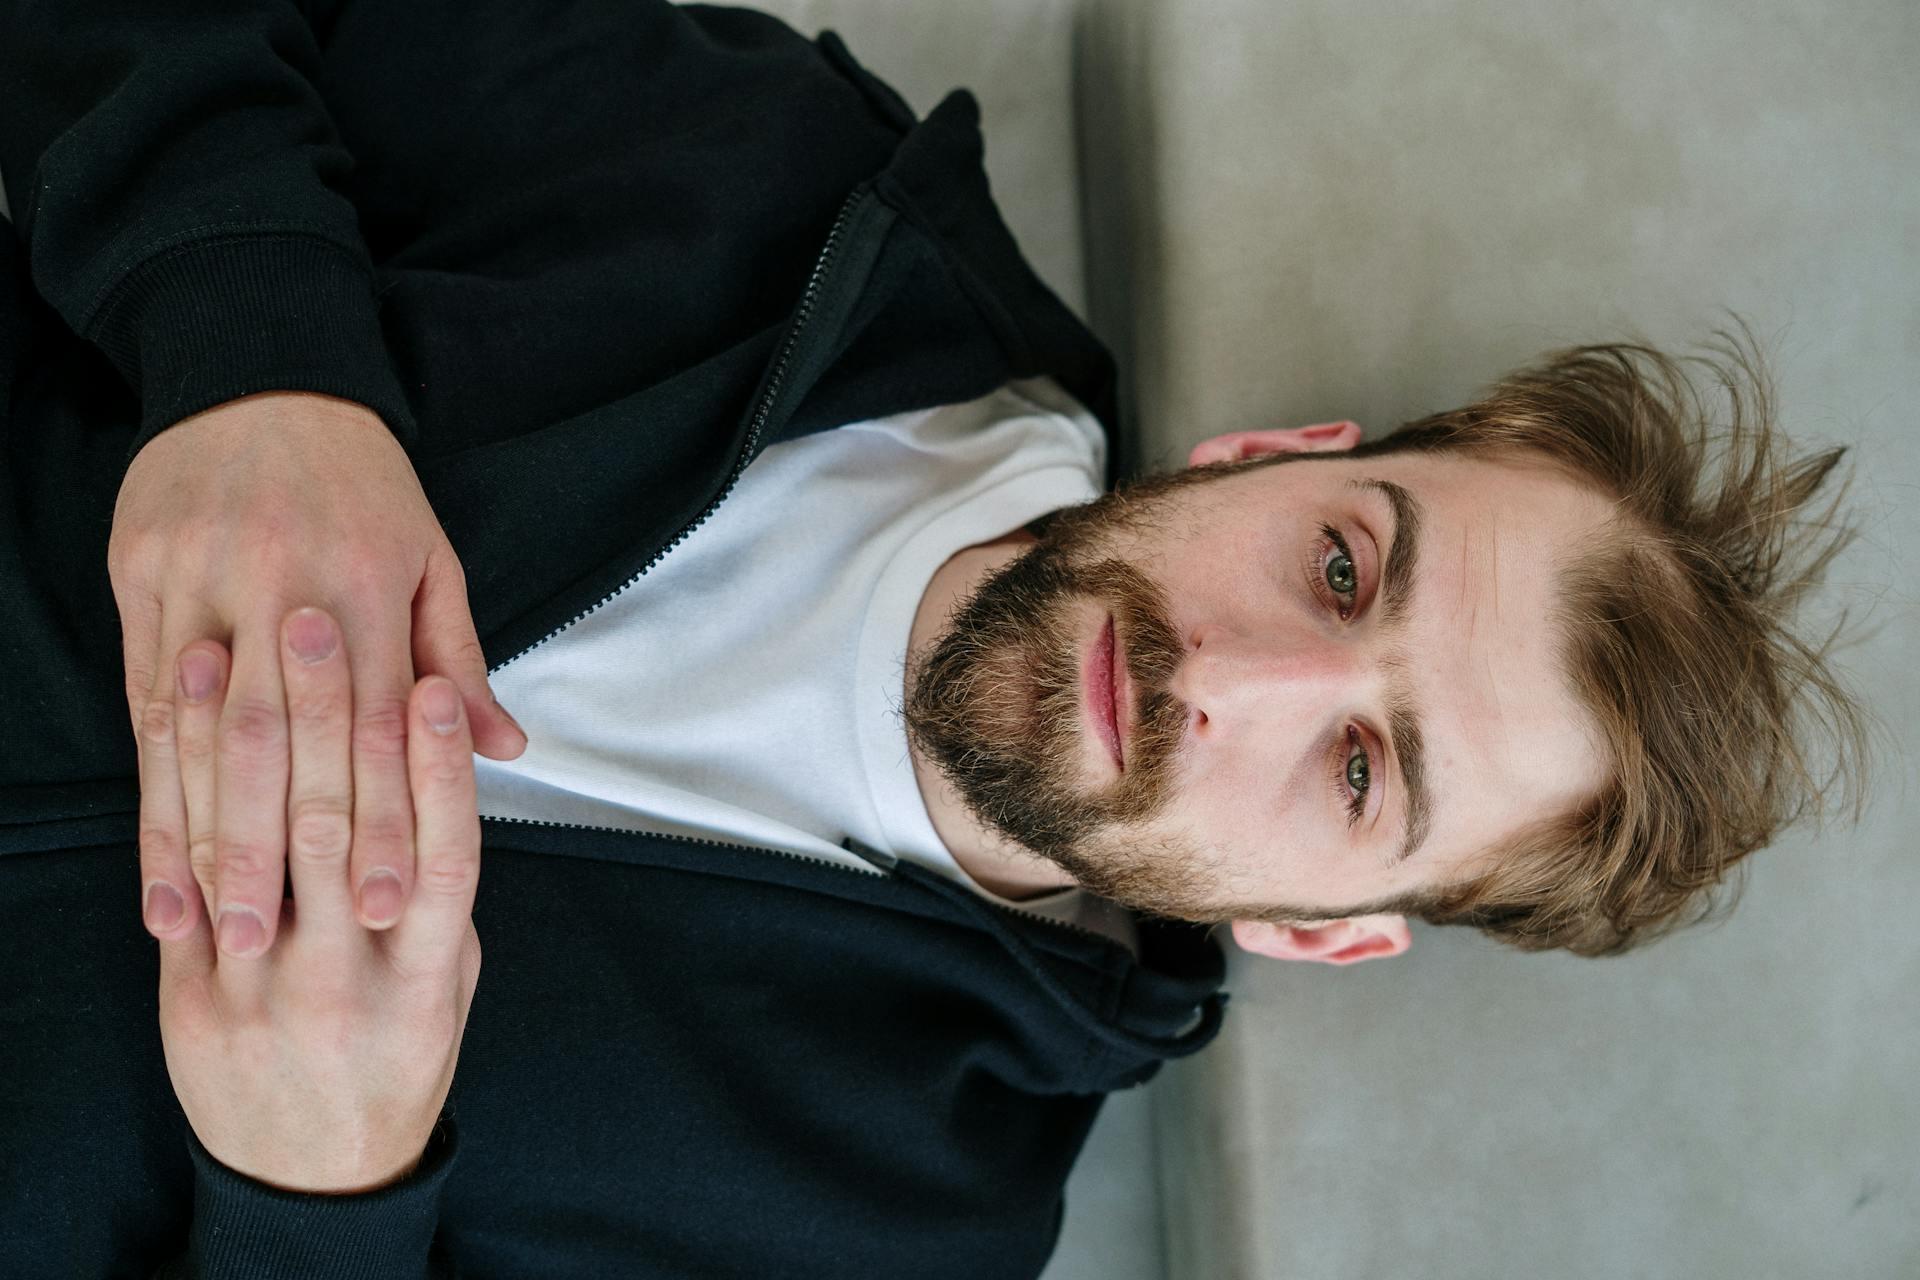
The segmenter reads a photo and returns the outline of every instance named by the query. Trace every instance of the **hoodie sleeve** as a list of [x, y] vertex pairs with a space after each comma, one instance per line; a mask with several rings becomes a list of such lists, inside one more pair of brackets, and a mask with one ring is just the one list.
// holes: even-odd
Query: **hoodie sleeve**
[[300, 390], [331, 394], [371, 407], [409, 448], [416, 429], [379, 328], [371, 262], [352, 203], [339, 188], [353, 165], [315, 85], [320, 58], [315, 30], [294, 0], [0, 0], [0, 166], [34, 286], [76, 334], [98, 346], [140, 397], [141, 421], [128, 458], [169, 425], [206, 408], [261, 390]]
[[458, 1145], [454, 1120], [444, 1112], [415, 1170], [404, 1179], [363, 1196], [329, 1196], [283, 1191], [240, 1174], [218, 1162], [189, 1130], [188, 1139], [195, 1172], [194, 1215], [186, 1253], [158, 1268], [153, 1280], [303, 1280], [323, 1276], [331, 1280], [456, 1280], [457, 1272], [443, 1254], [432, 1254], [441, 1196]]

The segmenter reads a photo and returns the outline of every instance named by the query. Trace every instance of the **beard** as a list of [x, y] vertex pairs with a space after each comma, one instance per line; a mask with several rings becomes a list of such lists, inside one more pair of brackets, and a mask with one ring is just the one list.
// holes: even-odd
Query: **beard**
[[[1086, 890], [1141, 912], [1203, 922], [1226, 919], [1219, 860], [1169, 835], [1148, 835], [1143, 824], [1166, 814], [1176, 790], [1189, 708], [1167, 688], [1185, 653], [1164, 590], [1122, 554], [1129, 535], [1163, 531], [1175, 511], [1172, 493], [1243, 468], [1226, 462], [1148, 478], [1035, 522], [1039, 540], [986, 579], [960, 604], [948, 628], [909, 661], [904, 717], [910, 741], [954, 788], [979, 824], [1064, 871]], [[1081, 668], [1087, 601], [1113, 614], [1116, 646], [1132, 683], [1123, 773], [1109, 784], [1085, 783]]]

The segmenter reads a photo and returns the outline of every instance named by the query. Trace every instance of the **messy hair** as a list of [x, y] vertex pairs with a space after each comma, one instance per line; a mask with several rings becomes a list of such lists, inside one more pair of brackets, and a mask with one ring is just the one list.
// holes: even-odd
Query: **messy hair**
[[[1795, 634], [1792, 612], [1857, 531], [1839, 518], [1846, 480], [1817, 511], [1809, 506], [1847, 452], [1843, 446], [1796, 454], [1775, 422], [1775, 397], [1750, 328], [1736, 316], [1739, 335], [1718, 329], [1703, 355], [1676, 358], [1640, 342], [1587, 345], [1558, 351], [1502, 379], [1473, 404], [1413, 421], [1346, 456], [1445, 450], [1545, 462], [1612, 499], [1614, 528], [1559, 569], [1557, 627], [1568, 686], [1596, 724], [1608, 781], [1574, 811], [1547, 816], [1488, 853], [1468, 880], [1401, 900], [1390, 907], [1435, 924], [1465, 924], [1525, 951], [1561, 948], [1583, 956], [1613, 955], [1731, 908], [1741, 884], [1717, 895], [1735, 864], [1801, 818], [1824, 811], [1835, 793], [1859, 817], [1869, 747], [1865, 717], [1828, 660], [1846, 616], [1817, 644]], [[1686, 368], [1704, 368], [1727, 397], [1725, 421], [1717, 422]]]

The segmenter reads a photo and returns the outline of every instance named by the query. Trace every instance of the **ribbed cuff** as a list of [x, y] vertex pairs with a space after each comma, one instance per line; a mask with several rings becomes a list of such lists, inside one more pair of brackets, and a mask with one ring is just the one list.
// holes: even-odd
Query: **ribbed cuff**
[[143, 263], [118, 284], [87, 333], [140, 394], [143, 417], [128, 460], [159, 432], [185, 417], [242, 396], [272, 390], [320, 392], [355, 401], [379, 414], [404, 447], [412, 448], [418, 431], [384, 341], [370, 274], [364, 259], [330, 240], [298, 233], [256, 233], [194, 242], [166, 250]]
[[336, 1280], [411, 1280], [430, 1276], [429, 1255], [439, 1220], [440, 1198], [458, 1146], [453, 1118], [443, 1113], [415, 1171], [398, 1183], [361, 1195], [320, 1195], [283, 1191], [242, 1175], [213, 1158], [189, 1128], [187, 1136], [195, 1172], [194, 1213], [187, 1257], [187, 1274], [207, 1280], [307, 1280], [318, 1276]]

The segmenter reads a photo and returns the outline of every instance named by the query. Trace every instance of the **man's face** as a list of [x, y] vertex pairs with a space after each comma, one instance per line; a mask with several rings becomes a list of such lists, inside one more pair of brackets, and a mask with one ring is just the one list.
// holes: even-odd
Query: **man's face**
[[[1087, 889], [1138, 910], [1202, 922], [1288, 914], [1326, 916], [1465, 877], [1477, 854], [1534, 820], [1562, 813], [1603, 781], [1601, 758], [1586, 715], [1565, 685], [1554, 623], [1554, 565], [1607, 525], [1608, 505], [1599, 494], [1541, 468], [1465, 455], [1404, 454], [1352, 459], [1278, 431], [1269, 443], [1216, 451], [1287, 452], [1140, 481], [1053, 517], [1038, 541], [987, 579], [910, 669], [906, 720], [914, 741], [983, 825], [1056, 864]], [[1108, 624], [1118, 685], [1119, 760], [1106, 740]]]

